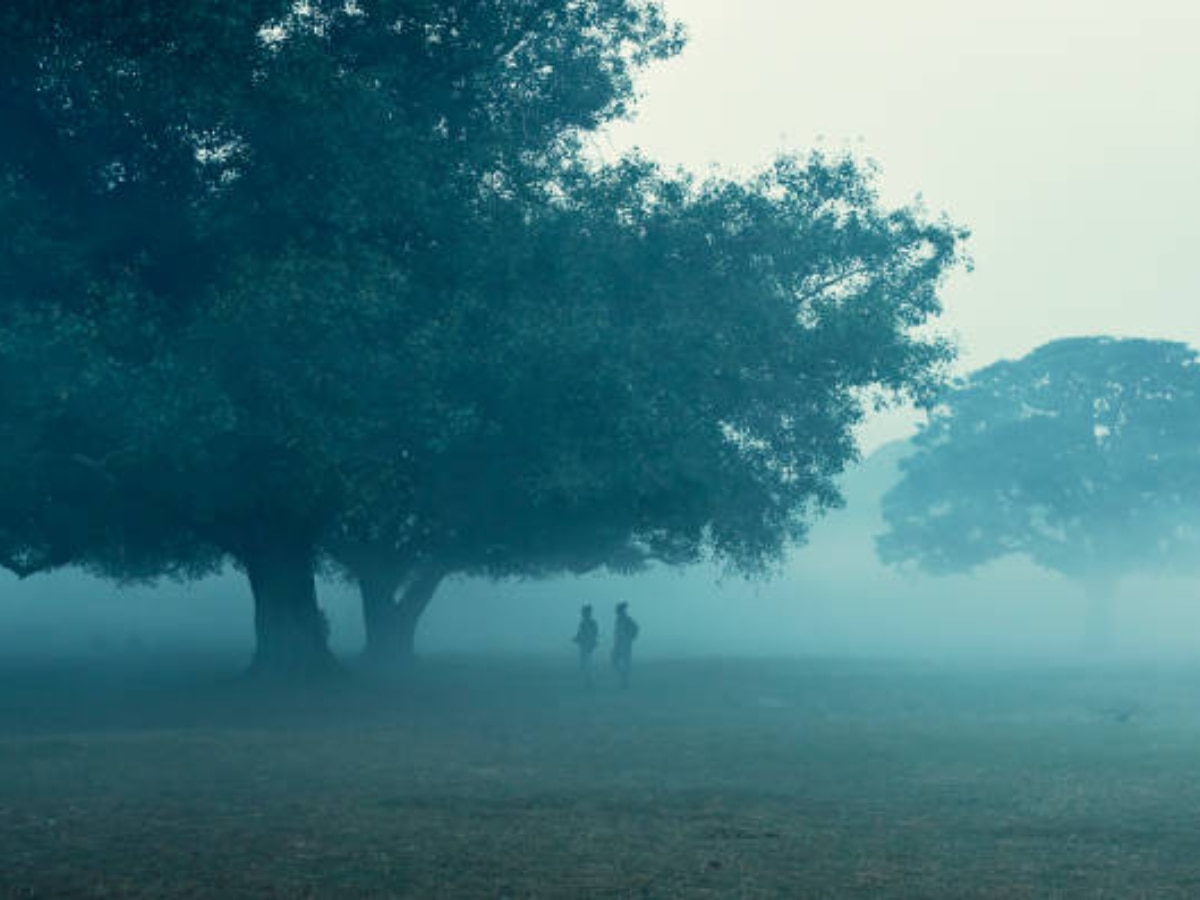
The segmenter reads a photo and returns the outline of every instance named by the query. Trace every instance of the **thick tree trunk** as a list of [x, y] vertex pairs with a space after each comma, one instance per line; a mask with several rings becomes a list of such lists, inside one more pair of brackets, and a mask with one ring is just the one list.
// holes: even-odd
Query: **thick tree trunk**
[[1113, 606], [1116, 587], [1116, 582], [1112, 579], [1092, 579], [1085, 583], [1087, 606], [1084, 642], [1084, 650], [1092, 656], [1104, 656], [1110, 654], [1114, 647], [1113, 620]]
[[415, 660], [415, 635], [421, 618], [445, 575], [445, 570], [429, 561], [418, 564], [405, 578], [383, 571], [363, 571], [358, 576], [366, 635], [364, 658], [370, 665], [391, 668], [404, 668]]
[[415, 636], [420, 619], [434, 596], [445, 574], [441, 569], [430, 563], [419, 568], [400, 596], [397, 605], [398, 609], [397, 628], [399, 632], [399, 651], [403, 660], [411, 661], [415, 656]]
[[364, 659], [371, 665], [385, 665], [400, 658], [397, 594], [403, 578], [397, 573], [374, 570], [366, 570], [358, 575], [359, 592], [361, 596], [365, 636]]
[[247, 573], [254, 599], [256, 648], [251, 670], [252, 674], [286, 678], [321, 676], [337, 671], [337, 664], [328, 647], [328, 623], [317, 603], [314, 570], [314, 552], [310, 545], [302, 541], [279, 539], [257, 541], [241, 550], [239, 558]]

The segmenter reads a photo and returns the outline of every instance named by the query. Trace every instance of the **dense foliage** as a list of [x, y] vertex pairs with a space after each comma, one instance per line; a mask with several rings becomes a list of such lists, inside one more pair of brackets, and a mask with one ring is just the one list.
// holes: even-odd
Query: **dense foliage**
[[694, 182], [634, 158], [609, 167], [585, 162], [578, 135], [627, 112], [637, 68], [677, 51], [681, 37], [649, 0], [434, 2], [183, 3], [116, 0], [67, 5], [19, 0], [0, 11], [0, 220], [11, 240], [0, 250], [0, 561], [22, 575], [70, 563], [116, 577], [200, 574], [232, 558], [254, 588], [259, 666], [290, 671], [328, 664], [313, 575], [323, 556], [360, 581], [380, 612], [371, 631], [401, 653], [439, 578], [448, 573], [528, 574], [717, 556], [744, 570], [770, 563], [818, 511], [838, 501], [831, 479], [855, 453], [851, 435], [867, 391], [924, 392], [949, 350], [916, 330], [939, 312], [936, 285], [957, 258], [961, 232], [914, 209], [882, 210], [868, 176], [849, 159], [782, 160], [756, 180]]

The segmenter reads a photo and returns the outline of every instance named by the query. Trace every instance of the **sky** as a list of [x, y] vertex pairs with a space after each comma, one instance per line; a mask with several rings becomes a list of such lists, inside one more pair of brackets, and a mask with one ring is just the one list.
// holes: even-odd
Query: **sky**
[[[941, 331], [954, 336], [960, 347], [959, 371], [1018, 356], [1055, 337], [1086, 334], [1172, 338], [1200, 346], [1200, 175], [1194, 160], [1200, 160], [1200, 4], [1190, 0], [1054, 0], [664, 0], [666, 12], [688, 28], [689, 42], [680, 56], [643, 73], [637, 118], [596, 139], [603, 153], [638, 147], [652, 157], [697, 171], [745, 172], [766, 165], [778, 151], [849, 150], [880, 165], [880, 191], [891, 204], [922, 199], [927, 208], [969, 228], [973, 273], [958, 273], [946, 284]], [[862, 439], [866, 449], [912, 430], [912, 415], [891, 415], [868, 426]]]

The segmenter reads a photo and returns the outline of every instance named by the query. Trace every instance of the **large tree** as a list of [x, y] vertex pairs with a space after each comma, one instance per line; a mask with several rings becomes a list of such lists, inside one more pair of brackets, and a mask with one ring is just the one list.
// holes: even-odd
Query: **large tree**
[[257, 662], [267, 669], [318, 669], [329, 662], [312, 580], [319, 536], [340, 510], [353, 503], [359, 472], [399, 470], [402, 448], [435, 442], [470, 415], [443, 386], [456, 377], [462, 329], [458, 310], [480, 304], [479, 286], [462, 275], [493, 209], [517, 201], [520, 185], [575, 147], [571, 135], [622, 113], [631, 95], [633, 70], [679, 46], [655, 4], [636, 0], [474, 2], [147, 3], [118, 0], [68, 5], [19, 0], [0, 12], [0, 223], [13, 238], [0, 254], [0, 347], [17, 377], [5, 384], [9, 494], [3, 556], [22, 573], [71, 561], [116, 571], [135, 558], [144, 572], [227, 554], [248, 572], [256, 601]]
[[756, 179], [697, 183], [635, 159], [603, 168], [583, 161], [578, 134], [625, 112], [637, 67], [676, 51], [679, 37], [649, 0], [434, 2], [185, 3], [114, 0], [63, 6], [19, 0], [0, 11], [0, 221], [15, 237], [0, 253], [0, 366], [13, 373], [0, 397], [7, 429], [0, 557], [25, 572], [73, 561], [110, 574], [190, 573], [232, 557], [254, 589], [258, 666], [293, 673], [330, 664], [313, 580], [323, 550], [386, 598], [406, 582], [404, 611], [380, 604], [402, 653], [439, 576], [450, 571], [505, 574], [717, 556], [744, 570], [765, 566], [804, 531], [808, 518], [839, 499], [831, 479], [855, 453], [851, 432], [869, 390], [922, 393], [949, 350], [919, 329], [938, 313], [937, 284], [958, 253], [960, 232], [913, 209], [882, 208], [865, 173], [849, 159], [783, 160]]
[[1200, 552], [1200, 366], [1194, 349], [1169, 341], [1098, 337], [1064, 339], [1042, 346], [1022, 359], [997, 363], [971, 374], [941, 396], [915, 440], [916, 452], [901, 462], [902, 479], [882, 502], [888, 531], [878, 539], [879, 554], [887, 563], [910, 563], [935, 574], [969, 571], [993, 559], [1017, 554], [1083, 585], [1090, 600], [1087, 643], [1100, 650], [1110, 642], [1111, 597], [1119, 580], [1126, 574], [1195, 568]]
[[811, 517], [840, 501], [832, 480], [856, 453], [851, 429], [861, 418], [867, 392], [924, 394], [950, 350], [918, 328], [938, 312], [937, 285], [959, 253], [960, 232], [913, 209], [882, 209], [866, 172], [849, 159], [785, 158], [752, 180], [697, 182], [636, 159], [605, 169], [582, 168], [561, 174], [526, 217], [524, 228], [503, 231], [504, 276], [490, 282], [480, 322], [488, 341], [470, 350], [462, 405], [474, 419], [459, 437], [420, 452], [427, 468], [409, 484], [406, 504], [387, 509], [396, 492], [370, 488], [366, 505], [343, 519], [328, 548], [362, 588], [370, 656], [411, 654], [416, 623], [445, 573], [538, 575], [608, 566], [625, 571], [653, 559], [673, 563], [715, 558], [742, 572], [760, 570], [778, 559], [786, 545], [802, 540]]

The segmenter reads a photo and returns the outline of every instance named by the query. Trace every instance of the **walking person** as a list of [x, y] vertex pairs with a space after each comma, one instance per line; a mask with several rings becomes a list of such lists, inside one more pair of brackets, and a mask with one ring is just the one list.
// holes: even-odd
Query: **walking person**
[[628, 614], [628, 603], [622, 602], [617, 604], [612, 655], [612, 664], [618, 675], [621, 688], [628, 688], [631, 673], [632, 661], [632, 646], [639, 633], [637, 622]]
[[585, 686], [590, 689], [593, 685], [594, 681], [592, 657], [597, 646], [599, 637], [598, 624], [593, 616], [591, 605], [584, 605], [581, 610], [581, 617], [573, 642], [577, 644], [579, 655], [579, 663]]

